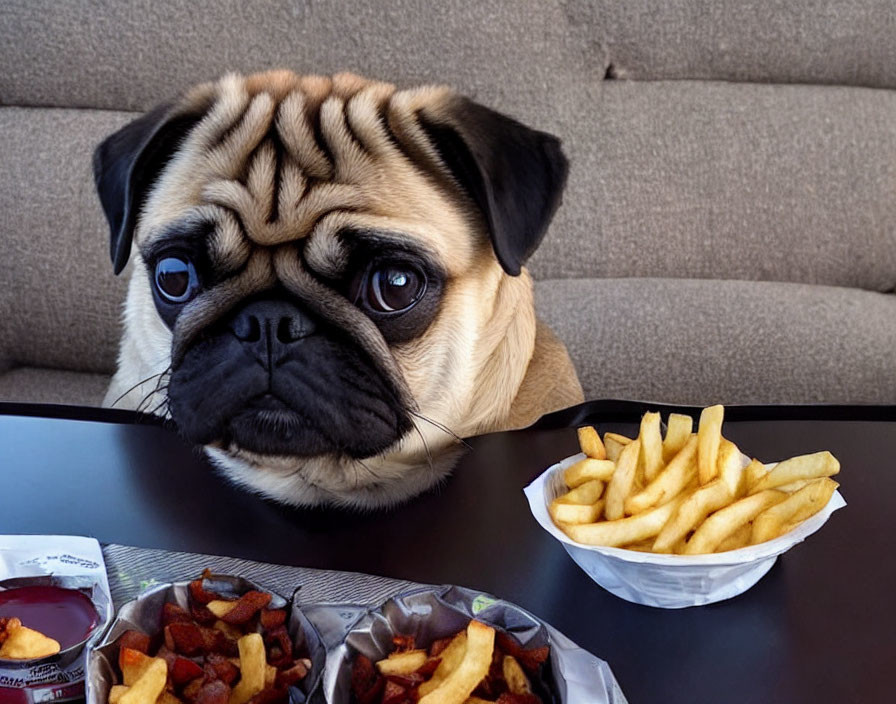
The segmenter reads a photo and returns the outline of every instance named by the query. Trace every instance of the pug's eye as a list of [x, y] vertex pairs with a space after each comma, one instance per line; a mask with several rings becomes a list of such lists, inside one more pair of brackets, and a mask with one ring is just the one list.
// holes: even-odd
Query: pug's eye
[[399, 313], [408, 310], [420, 300], [426, 288], [426, 278], [422, 271], [408, 264], [379, 264], [367, 270], [354, 280], [351, 287], [350, 298], [355, 304], [377, 313]]
[[185, 303], [194, 297], [199, 288], [199, 282], [195, 267], [189, 259], [179, 256], [166, 256], [157, 261], [155, 269], [155, 285], [161, 296], [169, 303]]

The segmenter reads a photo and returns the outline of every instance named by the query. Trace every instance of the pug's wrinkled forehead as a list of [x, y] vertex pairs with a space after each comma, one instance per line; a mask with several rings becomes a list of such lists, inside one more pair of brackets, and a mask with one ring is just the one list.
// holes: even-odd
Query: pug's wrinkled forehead
[[[459, 269], [471, 260], [469, 229], [478, 225], [474, 208], [465, 208], [442, 187], [449, 176], [417, 117], [421, 109], [436, 111], [455, 96], [443, 87], [398, 92], [394, 86], [344, 74], [329, 78], [278, 72], [245, 77], [231, 76], [193, 90], [173, 111], [174, 115], [203, 115], [188, 132], [154, 188], [149, 192], [135, 239], [142, 252], [159, 245], [159, 241], [193, 229], [204, 232], [213, 269], [230, 273], [244, 268], [253, 250], [301, 243], [306, 263], [324, 276], [339, 276], [350, 258], [341, 233], [367, 233], [369, 237], [436, 248], [431, 256]], [[435, 227], [440, 236], [426, 236]]]

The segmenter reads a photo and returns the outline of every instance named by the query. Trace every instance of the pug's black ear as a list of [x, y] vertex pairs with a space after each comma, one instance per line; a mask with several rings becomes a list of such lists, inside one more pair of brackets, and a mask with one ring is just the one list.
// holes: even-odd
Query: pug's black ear
[[483, 213], [497, 259], [508, 274], [515, 276], [520, 274], [522, 266], [539, 245], [560, 202], [568, 171], [568, 162], [562, 151], [559, 139], [550, 134], [532, 129], [510, 118], [463, 97], [453, 97], [446, 108], [430, 114], [425, 109], [417, 115], [444, 163]]
[[96, 148], [93, 158], [94, 177], [99, 198], [110, 227], [110, 251], [115, 273], [119, 274], [125, 266], [129, 257], [136, 222], [141, 208], [151, 186], [186, 134], [202, 116], [197, 114], [174, 114], [171, 105], [163, 104], [128, 124], [107, 138]]

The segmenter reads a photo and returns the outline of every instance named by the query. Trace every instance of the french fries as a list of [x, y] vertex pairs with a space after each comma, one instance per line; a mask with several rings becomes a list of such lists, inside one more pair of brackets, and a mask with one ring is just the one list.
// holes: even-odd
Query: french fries
[[494, 647], [495, 633], [494, 629], [478, 621], [472, 620], [468, 626], [466, 650], [463, 658], [455, 670], [450, 673], [435, 689], [419, 699], [419, 704], [463, 704], [487, 674], [491, 664]]
[[607, 459], [613, 462], [617, 462], [620, 455], [625, 446], [631, 442], [631, 438], [626, 437], [615, 433], [606, 433], [604, 437], [604, 443], [606, 451]]
[[660, 413], [644, 413], [638, 438], [641, 444], [641, 458], [643, 465], [645, 483], [653, 480], [659, 472], [663, 465], [663, 453], [662, 440], [660, 432]]
[[813, 454], [800, 456], [780, 462], [751, 488], [751, 493], [781, 486], [797, 481], [816, 478], [833, 476], [839, 472], [840, 465], [830, 452], [824, 451]]
[[634, 484], [640, 449], [640, 441], [636, 440], [625, 446], [620, 456], [615, 470], [611, 477], [608, 485], [604, 512], [607, 520], [617, 520], [623, 518], [625, 501], [631, 492]]
[[585, 426], [578, 429], [578, 438], [581, 449], [587, 456], [594, 459], [603, 460], [607, 459], [607, 455], [605, 446], [596, 430], [590, 426]]
[[60, 645], [58, 641], [23, 625], [18, 618], [1, 618], [0, 623], [0, 659], [23, 660], [28, 660], [46, 657], [60, 652]]
[[724, 411], [723, 406], [717, 405], [703, 409], [701, 415], [697, 433], [698, 445], [698, 473], [701, 486], [708, 483], [717, 475], [717, 459], [721, 437], [721, 429], [723, 421]]
[[120, 698], [120, 704], [154, 704], [165, 688], [167, 680], [168, 670], [165, 660], [160, 658], [154, 658], [144, 672]]
[[[544, 688], [544, 682], [539, 673], [549, 654], [548, 647], [523, 648], [510, 637], [479, 621], [471, 620], [465, 629], [452, 636], [435, 641], [426, 649], [417, 648], [415, 638], [411, 636], [394, 636], [393, 641], [397, 649], [385, 658], [374, 663], [363, 655], [357, 654], [352, 664], [351, 683], [352, 702], [371, 704], [403, 704], [413, 702], [425, 704], [539, 704], [543, 700], [532, 683], [534, 678]], [[412, 659], [420, 664], [413, 669], [407, 669], [404, 664], [393, 674], [393, 663], [401, 662], [410, 667]]]
[[583, 452], [589, 457], [568, 468], [563, 476], [571, 490], [553, 500], [548, 510], [555, 524], [577, 543], [643, 551], [692, 555], [733, 550], [771, 540], [786, 533], [825, 507], [839, 484], [828, 478], [838, 473], [841, 466], [830, 452], [824, 451], [783, 460], [769, 470], [755, 458], [748, 464], [737, 446], [722, 435], [723, 406], [704, 408], [695, 434], [691, 417], [673, 413], [669, 416], [665, 438], [660, 437], [660, 414], [645, 413], [636, 439], [609, 432], [602, 438], [606, 459], [595, 459], [597, 431], [590, 427], [577, 430]]
[[586, 523], [596, 521], [600, 516], [605, 502], [599, 500], [603, 491], [604, 483], [598, 480], [592, 480], [585, 483], [563, 495], [556, 498], [549, 507], [549, 511], [554, 521], [560, 523], [566, 522], [571, 523]]
[[723, 540], [727, 538], [739, 528], [748, 523], [766, 508], [782, 501], [786, 498], [786, 494], [772, 490], [766, 490], [739, 500], [717, 511], [707, 518], [696, 530], [685, 546], [684, 554], [701, 554], [713, 552]]
[[663, 461], [667, 463], [681, 450], [691, 437], [693, 426], [693, 419], [689, 416], [681, 414], [671, 413], [668, 418], [666, 434], [663, 440]]
[[788, 498], [757, 515], [753, 522], [751, 533], [751, 542], [758, 543], [771, 539], [785, 532], [785, 526], [790, 523], [797, 523], [812, 515], [822, 508], [829, 500], [838, 486], [836, 482], [827, 478], [822, 478], [813, 481], [791, 494]]
[[565, 471], [564, 478], [567, 485], [571, 488], [575, 488], [586, 482], [593, 480], [600, 480], [605, 481], [611, 477], [615, 469], [615, 464], [611, 461], [594, 459], [587, 457], [572, 465]]

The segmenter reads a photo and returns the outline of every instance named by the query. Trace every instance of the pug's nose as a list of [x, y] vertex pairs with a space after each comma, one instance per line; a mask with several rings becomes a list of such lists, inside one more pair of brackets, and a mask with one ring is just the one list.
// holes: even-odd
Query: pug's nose
[[237, 339], [263, 353], [269, 358], [279, 352], [286, 352], [290, 346], [317, 332], [317, 324], [313, 318], [297, 306], [287, 301], [263, 299], [251, 302], [243, 306], [235, 312], [228, 324], [230, 330]]

